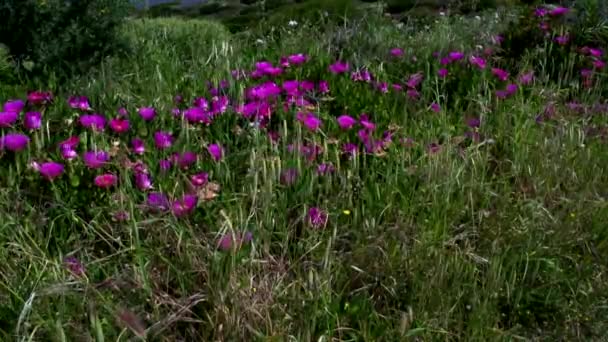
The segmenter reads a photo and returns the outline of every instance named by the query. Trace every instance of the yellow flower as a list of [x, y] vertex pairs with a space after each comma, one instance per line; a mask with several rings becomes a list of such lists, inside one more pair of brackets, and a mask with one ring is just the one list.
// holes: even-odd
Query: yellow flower
[[350, 215], [351, 213], [351, 211], [346, 209], [347, 210], [343, 210], [343, 214], [346, 215]]

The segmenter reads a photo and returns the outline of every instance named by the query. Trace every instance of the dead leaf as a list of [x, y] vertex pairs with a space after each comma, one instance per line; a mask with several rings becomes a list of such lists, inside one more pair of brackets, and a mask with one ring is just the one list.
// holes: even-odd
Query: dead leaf
[[216, 198], [219, 194], [221, 188], [219, 184], [214, 182], [210, 182], [205, 185], [201, 187], [196, 190], [197, 196], [200, 202], [205, 202], [210, 201]]
[[136, 315], [128, 309], [122, 309], [118, 314], [119, 321], [132, 331], [135, 334], [140, 337], [145, 337], [146, 333], [145, 325], [141, 318]]

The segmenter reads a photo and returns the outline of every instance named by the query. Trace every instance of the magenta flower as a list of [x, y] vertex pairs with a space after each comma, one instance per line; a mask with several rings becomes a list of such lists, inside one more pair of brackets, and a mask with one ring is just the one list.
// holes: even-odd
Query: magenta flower
[[443, 68], [442, 68], [438, 70], [438, 75], [440, 78], [444, 78], [448, 76], [449, 71], [447, 69]]
[[534, 13], [536, 17], [543, 17], [547, 14], [547, 10], [543, 7], [539, 7], [535, 9]]
[[323, 164], [319, 164], [317, 168], [317, 174], [322, 175], [326, 175], [334, 172], [335, 171], [335, 167], [330, 163], [321, 163]]
[[163, 150], [169, 148], [172, 146], [174, 140], [172, 136], [169, 132], [159, 131], [154, 134], [154, 137], [155, 145], [158, 149]]
[[6, 149], [10, 151], [16, 152], [21, 151], [25, 149], [29, 143], [30, 139], [29, 137], [23, 134], [19, 133], [8, 133], [0, 138], [0, 149]]
[[6, 112], [13, 112], [20, 113], [23, 109], [25, 105], [24, 101], [20, 100], [10, 100], [6, 102], [5, 102], [3, 106], [3, 111]]
[[193, 185], [197, 187], [203, 186], [207, 184], [209, 179], [209, 174], [206, 172], [201, 172], [196, 174], [195, 174], [190, 177], [190, 180]]
[[556, 7], [550, 11], [549, 10], [549, 15], [552, 16], [556, 17], [557, 16], [561, 16], [568, 13], [570, 10], [571, 9], [559, 6], [557, 7]]
[[13, 125], [18, 119], [19, 115], [19, 112], [11, 111], [9, 112], [0, 112], [0, 127], [9, 127]]
[[131, 141], [132, 150], [134, 154], [141, 155], [145, 152], [145, 147], [143, 139], [135, 138]]
[[512, 95], [516, 93], [518, 88], [517, 84], [508, 84], [506, 88], [506, 91], [508, 95]]
[[72, 96], [68, 98], [68, 104], [71, 108], [86, 111], [91, 110], [91, 109], [88, 98], [85, 96]]
[[40, 164], [38, 170], [42, 177], [43, 177], [48, 180], [53, 180], [58, 177], [62, 174], [64, 170], [64, 166], [62, 164], [54, 162], [48, 162]]
[[321, 80], [318, 85], [318, 89], [321, 94], [326, 94], [330, 92], [329, 84], [327, 81], [323, 80]]
[[80, 141], [79, 137], [75, 136], [73, 136], [59, 143], [60, 152], [61, 152], [63, 158], [67, 160], [71, 160], [77, 157], [77, 153], [75, 150]]
[[472, 118], [468, 118], [465, 122], [468, 127], [473, 128], [479, 128], [481, 123], [480, 119], [475, 117], [470, 117]]
[[136, 186], [139, 190], [143, 191], [147, 190], [152, 189], [152, 182], [150, 177], [148, 173], [140, 172], [135, 174], [135, 180]]
[[464, 58], [464, 53], [457, 51], [453, 51], [448, 54], [449, 58], [452, 62], [460, 60]]
[[299, 171], [295, 168], [289, 168], [281, 172], [280, 178], [280, 182], [284, 185], [290, 186], [294, 184], [296, 181], [299, 175]]
[[470, 62], [471, 64], [476, 66], [480, 69], [485, 69], [486, 67], [486, 60], [480, 57], [472, 56], [470, 58]]
[[418, 99], [416, 98], [420, 97], [420, 93], [415, 89], [408, 89], [406, 93], [409, 98], [414, 99]]
[[188, 195], [184, 195], [181, 199], [175, 200], [172, 204], [172, 210], [173, 214], [177, 217], [181, 217], [193, 212], [198, 202], [198, 198], [194, 195]]
[[438, 144], [433, 142], [434, 143], [430, 143], [427, 147], [427, 150], [429, 154], [435, 154], [441, 151], [441, 145]]
[[423, 81], [424, 77], [422, 73], [419, 72], [411, 75], [406, 83], [406, 85], [410, 88], [415, 88]]
[[212, 123], [212, 118], [209, 112], [208, 113], [205, 109], [198, 107], [194, 107], [192, 108], [186, 109], [184, 112], [184, 116], [188, 122], [193, 124], [198, 123], [203, 123], [208, 125]]
[[349, 69], [349, 64], [346, 62], [340, 61], [336, 61], [335, 63], [330, 65], [329, 67], [329, 71], [334, 74], [341, 74], [347, 72]]
[[594, 68], [599, 69], [604, 69], [606, 65], [607, 64], [603, 61], [598, 59], [598, 60], [593, 61], [592, 65], [593, 63]]
[[440, 59], [440, 64], [444, 66], [448, 65], [453, 61], [448, 57], [444, 57]]
[[589, 54], [594, 57], [598, 57], [598, 58], [602, 56], [603, 54], [603, 50], [598, 48], [589, 48], [588, 51]]
[[94, 180], [94, 183], [97, 187], [106, 189], [116, 185], [117, 181], [117, 176], [107, 173], [109, 174], [104, 174], [96, 176]]
[[169, 160], [165, 159], [166, 160], [160, 160], [159, 163], [159, 167], [162, 172], [165, 172], [171, 168], [172, 164], [173, 163]]
[[338, 125], [339, 125], [341, 129], [346, 130], [350, 129], [351, 128], [356, 124], [357, 124], [357, 120], [348, 115], [342, 115], [337, 118]]
[[569, 35], [559, 35], [561, 36], [557, 36], [554, 38], [555, 42], [559, 44], [560, 45], [566, 45], [569, 41], [570, 40]]
[[359, 120], [360, 123], [366, 130], [371, 131], [375, 130], [376, 126], [373, 122], [371, 122], [368, 115], [366, 114], [361, 114]]
[[508, 79], [509, 75], [510, 74], [506, 71], [502, 69], [498, 68], [492, 68], [491, 70], [492, 74], [496, 77], [501, 81], [505, 81]]
[[37, 112], [26, 112], [24, 116], [24, 127], [29, 130], [35, 130], [40, 128], [42, 123], [42, 117], [41, 113]]
[[97, 114], [95, 114], [87, 115], [89, 114], [80, 116], [80, 123], [83, 127], [91, 129], [95, 131], [99, 131], [100, 132], [104, 130], [105, 129], [106, 121], [105, 117], [101, 115]]
[[519, 78], [519, 82], [523, 85], [528, 85], [533, 82], [534, 78], [534, 71], [529, 71], [529, 72], [522, 74]]
[[307, 129], [314, 132], [318, 130], [322, 125], [322, 120], [316, 116], [312, 113], [307, 113], [299, 112], [298, 111], [297, 116], [298, 121], [302, 122]]
[[156, 110], [152, 107], [141, 107], [143, 108], [139, 108], [138, 113], [142, 118], [142, 119], [146, 121], [150, 121], [154, 119], [156, 115]]
[[223, 151], [222, 147], [218, 144], [212, 144], [208, 146], [207, 149], [209, 153], [216, 162], [221, 160], [223, 156]]
[[405, 54], [404, 53], [403, 49], [399, 48], [392, 48], [390, 51], [390, 55], [394, 57], [401, 57]]
[[191, 151], [187, 151], [180, 154], [181, 153], [175, 153], [173, 156], [173, 162], [177, 164], [182, 169], [186, 169], [196, 163], [198, 156], [197, 154]]
[[326, 225], [328, 221], [328, 216], [326, 212], [321, 209], [317, 207], [313, 207], [308, 210], [308, 218], [310, 225], [314, 228], [324, 228]]
[[195, 107], [203, 110], [206, 111], [209, 109], [209, 104], [207, 100], [203, 97], [196, 97], [193, 101], [193, 106]]
[[307, 57], [305, 54], [299, 53], [297, 54], [291, 55], [287, 57], [287, 60], [290, 64], [295, 65], [300, 65], [306, 62], [307, 61]]
[[346, 143], [342, 145], [342, 152], [347, 155], [351, 156], [355, 156], [357, 154], [358, 150], [358, 148], [356, 144], [350, 143]]
[[159, 210], [163, 211], [169, 209], [170, 205], [169, 201], [166, 195], [162, 193], [158, 192], [150, 192], [147, 196], [147, 206], [152, 209], [155, 210]]
[[86, 166], [91, 169], [95, 169], [103, 167], [110, 159], [110, 157], [108, 153], [104, 151], [88, 151], [83, 154], [83, 161]]
[[72, 256], [64, 258], [64, 262], [65, 266], [70, 273], [77, 277], [81, 277], [85, 276], [86, 271], [85, 268], [79, 260]]
[[128, 112], [126, 108], [122, 107], [117, 110], [117, 114], [122, 117], [124, 117], [128, 116]]
[[218, 249], [223, 251], [238, 250], [244, 245], [249, 243], [252, 241], [253, 235], [251, 232], [245, 232], [244, 234], [239, 232], [240, 233], [229, 233], [224, 235], [218, 240], [217, 245]]
[[124, 210], [119, 210], [113, 214], [113, 220], [119, 222], [123, 222], [128, 221], [130, 216], [128, 212]]
[[128, 131], [130, 127], [130, 124], [128, 120], [120, 118], [116, 118], [111, 120], [109, 125], [112, 130], [116, 133], [124, 133]]
[[45, 104], [50, 102], [53, 100], [53, 96], [51, 92], [35, 91], [31, 91], [33, 92], [29, 92], [27, 96], [28, 102], [34, 105]]
[[441, 108], [439, 104], [437, 103], [432, 103], [430, 107], [430, 108], [433, 112], [438, 113], [441, 111]]

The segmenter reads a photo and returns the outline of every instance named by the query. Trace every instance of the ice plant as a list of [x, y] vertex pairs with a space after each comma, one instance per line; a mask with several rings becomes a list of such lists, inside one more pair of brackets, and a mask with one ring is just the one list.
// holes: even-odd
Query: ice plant
[[306, 62], [308, 58], [305, 54], [299, 53], [297, 54], [291, 55], [287, 57], [287, 61], [291, 64], [289, 65], [300, 65]]
[[401, 57], [405, 54], [404, 53], [403, 49], [399, 48], [392, 48], [390, 51], [390, 55], [394, 57]]
[[81, 125], [86, 128], [92, 129], [92, 130], [101, 132], [105, 129], [106, 121], [105, 117], [101, 115], [97, 114], [85, 114], [87, 115], [82, 115], [79, 120]]
[[142, 118], [142, 119], [146, 121], [150, 121], [154, 119], [156, 115], [156, 111], [154, 108], [150, 107], [141, 107], [143, 108], [139, 108], [138, 113]]
[[321, 94], [326, 94], [330, 92], [329, 84], [327, 81], [323, 80], [320, 80], [318, 84], [318, 89]]
[[29, 137], [23, 134], [19, 133], [8, 133], [0, 138], [0, 149], [4, 149], [15, 152], [21, 151], [25, 149], [29, 143], [30, 139]]
[[221, 160], [223, 156], [223, 151], [222, 147], [218, 144], [212, 144], [207, 147], [207, 149], [208, 151], [211, 156], [216, 162]]
[[298, 178], [299, 174], [298, 170], [295, 168], [289, 168], [287, 169], [282, 171], [280, 177], [280, 182], [284, 185], [290, 186], [294, 184]]
[[26, 112], [24, 116], [23, 123], [24, 127], [29, 130], [35, 130], [40, 128], [42, 124], [42, 116], [40, 112]]
[[51, 92], [37, 91], [32, 91], [27, 94], [27, 99], [30, 104], [36, 105], [45, 104], [50, 102], [53, 100], [53, 96]]
[[91, 169], [95, 169], [103, 167], [110, 159], [110, 157], [108, 153], [104, 151], [88, 151], [83, 154], [83, 161], [86, 166]]
[[48, 180], [53, 180], [58, 177], [63, 173], [64, 169], [64, 168], [63, 164], [55, 162], [47, 162], [39, 165], [38, 170], [42, 177], [46, 178]]
[[319, 118], [313, 113], [308, 113], [298, 112], [297, 115], [297, 120], [303, 123], [306, 128], [311, 131], [316, 131], [322, 126], [322, 122], [320, 118]]
[[114, 174], [106, 173], [108, 174], [104, 174], [96, 176], [94, 180], [94, 184], [98, 187], [107, 189], [108, 188], [115, 186], [117, 182], [117, 176], [113, 175]]
[[66, 257], [63, 261], [65, 266], [70, 273], [77, 277], [81, 277], [85, 276], [86, 271], [85, 268], [80, 261], [76, 258], [72, 256], [68, 257]]
[[317, 174], [322, 175], [326, 175], [334, 172], [335, 171], [335, 167], [330, 163], [321, 163], [323, 164], [319, 164], [317, 168]]
[[440, 78], [444, 78], [448, 76], [449, 71], [447, 69], [443, 68], [442, 68], [438, 70], [438, 75]]
[[150, 192], [149, 194], [148, 192], [146, 203], [149, 208], [155, 210], [168, 210], [170, 206], [169, 200], [165, 194], [158, 192]]
[[437, 113], [441, 111], [441, 108], [439, 104], [437, 103], [433, 103], [430, 105], [430, 109], [434, 112]]
[[254, 235], [250, 232], [241, 233], [239, 232], [237, 233], [228, 233], [224, 235], [218, 240], [217, 245], [218, 249], [223, 250], [221, 251], [239, 250], [242, 246], [251, 242]]
[[326, 225], [328, 221], [328, 216], [326, 212], [321, 209], [317, 207], [311, 207], [308, 211], [308, 218], [310, 225], [314, 228], [324, 228]]
[[470, 62], [471, 64], [476, 66], [480, 69], [485, 69], [486, 67], [486, 60], [480, 57], [472, 56], [470, 58]]
[[329, 67], [329, 71], [334, 74], [341, 74], [347, 72], [349, 69], [349, 65], [347, 62], [341, 61], [336, 61], [335, 63], [330, 65]]
[[449, 58], [452, 62], [460, 60], [464, 58], [464, 53], [463, 53], [459, 51], [453, 51], [448, 54]]
[[173, 162], [178, 165], [181, 169], [186, 169], [193, 165], [197, 161], [198, 157], [199, 156], [195, 153], [191, 151], [186, 151], [182, 153], [175, 153], [173, 156]]
[[73, 109], [77, 109], [85, 111], [91, 110], [91, 109], [88, 98], [84, 96], [72, 96], [68, 98], [68, 105]]
[[152, 184], [151, 179], [148, 173], [143, 172], [139, 172], [135, 174], [135, 183], [137, 188], [142, 191], [152, 189]]
[[186, 215], [192, 212], [197, 205], [198, 199], [196, 195], [187, 194], [180, 199], [176, 200], [172, 203], [171, 207], [173, 214], [177, 217], [181, 217]]
[[367, 114], [361, 114], [359, 118], [359, 123], [367, 130], [371, 131], [375, 130], [376, 126], [373, 122], [372, 122]]
[[555, 42], [559, 44], [560, 45], [566, 45], [570, 40], [570, 39], [569, 35], [565, 34], [567, 35], [563, 35], [557, 36], [554, 38]]
[[173, 163], [169, 160], [165, 159], [159, 161], [159, 167], [162, 172], [165, 172], [171, 168], [172, 164]]
[[561, 7], [562, 6], [558, 6], [549, 11], [549, 15], [554, 17], [561, 16], [567, 14], [570, 10], [569, 8]]
[[529, 71], [529, 72], [522, 74], [519, 78], [519, 82], [523, 85], [528, 85], [532, 83], [534, 79], [534, 71]]
[[158, 149], [162, 150], [167, 149], [171, 147], [173, 143], [173, 138], [170, 132], [159, 131], [155, 133], [154, 134], [154, 139], [155, 145]]
[[132, 150], [134, 154], [141, 155], [145, 152], [145, 147], [143, 139], [135, 138], [131, 141]]
[[116, 118], [111, 120], [109, 125], [112, 130], [116, 133], [124, 133], [128, 131], [130, 127], [130, 122], [126, 119], [120, 118]]
[[202, 172], [195, 174], [190, 177], [191, 184], [197, 187], [203, 186], [207, 184], [209, 179], [209, 174], [206, 172]]
[[509, 75], [510, 74], [506, 71], [502, 69], [498, 68], [492, 68], [491, 71], [493, 75], [501, 81], [505, 81], [508, 79]]
[[13, 125], [18, 119], [19, 115], [19, 112], [13, 111], [6, 111], [4, 112], [0, 112], [0, 127], [9, 127]]
[[60, 152], [61, 152], [63, 158], [67, 160], [71, 160], [77, 157], [77, 153], [75, 150], [78, 145], [80, 141], [80, 140], [77, 136], [73, 136], [59, 143]]
[[350, 129], [351, 128], [356, 124], [357, 124], [357, 120], [348, 115], [342, 115], [337, 118], [338, 125], [339, 125], [341, 129], [346, 130]]
[[13, 112], [20, 113], [23, 109], [25, 105], [24, 101], [20, 100], [10, 100], [6, 102], [5, 102], [3, 106], [3, 111], [6, 112]]

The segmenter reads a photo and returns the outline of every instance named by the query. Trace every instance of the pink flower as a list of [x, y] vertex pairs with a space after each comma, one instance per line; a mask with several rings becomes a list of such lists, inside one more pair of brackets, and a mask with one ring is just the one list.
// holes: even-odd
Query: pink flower
[[441, 109], [440, 105], [436, 103], [432, 103], [430, 107], [433, 112], [437, 113], [441, 111]]
[[91, 110], [91, 109], [88, 98], [85, 96], [72, 96], [68, 98], [68, 103], [71, 108], [86, 111]]
[[158, 149], [162, 150], [170, 148], [172, 145], [174, 140], [172, 136], [169, 132], [159, 131], [154, 134], [154, 137], [155, 145]]
[[186, 151], [182, 153], [175, 153], [173, 156], [173, 162], [177, 164], [182, 169], [186, 169], [188, 168], [196, 162], [198, 158], [197, 154], [191, 151]]
[[306, 113], [298, 112], [297, 115], [297, 119], [303, 123], [305, 127], [311, 131], [317, 131], [322, 125], [322, 120], [320, 119], [312, 113]]
[[24, 127], [29, 130], [35, 130], [40, 128], [42, 123], [42, 116], [40, 112], [26, 112], [24, 118]]
[[320, 82], [319, 80], [318, 88], [319, 92], [323, 94], [326, 94], [330, 92], [329, 84], [327, 81], [323, 80], [321, 80]]
[[117, 176], [107, 173], [109, 174], [103, 174], [95, 177], [94, 182], [94, 184], [98, 187], [102, 188], [106, 188], [106, 189], [116, 185], [117, 181]]
[[485, 69], [486, 67], [486, 62], [483, 58], [474, 56], [471, 56], [470, 59], [470, 63], [476, 66], [480, 69]]
[[24, 101], [20, 100], [10, 100], [6, 102], [5, 102], [3, 106], [3, 111], [6, 112], [13, 112], [20, 113], [23, 109], [25, 105]]
[[83, 159], [84, 163], [88, 168], [95, 169], [103, 167], [110, 159], [110, 157], [108, 153], [104, 151], [88, 151], [83, 154]]
[[223, 156], [223, 151], [222, 147], [218, 144], [212, 144], [207, 147], [208, 151], [212, 157], [216, 162], [221, 160]]
[[239, 250], [242, 246], [251, 242], [253, 236], [251, 232], [245, 232], [244, 234], [239, 232], [240, 233], [229, 233], [224, 235], [218, 240], [217, 245], [218, 249], [223, 250], [221, 251]]
[[130, 124], [128, 120], [120, 118], [116, 118], [111, 120], [109, 125], [112, 130], [116, 133], [124, 133], [128, 131], [130, 127]]
[[138, 138], [134, 138], [131, 142], [132, 150], [134, 154], [141, 155], [145, 152], [145, 148], [144, 141]]
[[559, 6], [557, 7], [556, 7], [550, 11], [549, 10], [549, 15], [552, 16], [561, 16], [568, 13], [570, 10], [571, 9]]
[[200, 172], [190, 177], [190, 180], [193, 185], [197, 187], [203, 186], [207, 184], [209, 179], [209, 174], [206, 172]]
[[450, 60], [453, 61], [457, 61], [462, 59], [463, 57], [464, 59], [464, 54], [461, 52], [457, 51], [453, 51], [448, 54]]
[[317, 207], [313, 207], [308, 210], [308, 218], [310, 225], [314, 228], [324, 228], [326, 225], [328, 221], [328, 216], [326, 212], [321, 209]]
[[10, 111], [8, 112], [0, 112], [0, 127], [9, 127], [13, 125], [18, 119], [19, 115], [19, 112], [14, 111]]
[[38, 170], [42, 177], [46, 178], [48, 180], [53, 180], [58, 177], [62, 174], [64, 170], [64, 166], [62, 164], [54, 162], [46, 162], [48, 163], [44, 163], [40, 164]]
[[94, 114], [90, 115], [86, 114], [88, 115], [84, 115], [80, 116], [80, 123], [83, 127], [91, 129], [94, 131], [96, 131], [100, 132], [104, 130], [106, 124], [106, 120], [104, 116], [98, 114]]
[[404, 51], [400, 48], [392, 48], [390, 51], [391, 56], [396, 57], [402, 57], [404, 55]]
[[64, 259], [64, 263], [66, 267], [74, 276], [78, 277], [82, 277], [85, 275], [86, 271], [85, 267], [82, 264], [79, 260], [72, 256], [71, 257], [67, 257]]
[[291, 55], [287, 57], [288, 62], [293, 65], [300, 65], [306, 62], [307, 61], [307, 57], [305, 54], [299, 53], [297, 54]]
[[444, 78], [448, 76], [448, 72], [449, 73], [447, 69], [443, 68], [438, 70], [438, 75], [440, 78]]
[[347, 72], [349, 69], [349, 64], [346, 62], [340, 61], [336, 61], [335, 63], [329, 66], [329, 71], [334, 74], [341, 74]]
[[152, 189], [152, 182], [150, 177], [148, 173], [140, 172], [135, 174], [135, 182], [138, 189], [142, 191]]
[[533, 82], [534, 78], [534, 70], [530, 71], [519, 76], [519, 82], [523, 85], [527, 85]]
[[375, 130], [376, 126], [373, 122], [371, 122], [368, 115], [366, 114], [361, 114], [359, 120], [360, 123], [366, 130], [371, 131]]
[[180, 200], [176, 200], [172, 203], [171, 208], [173, 213], [176, 217], [180, 217], [184, 216], [193, 212], [198, 202], [198, 198], [194, 195], [186, 194]]
[[423, 74], [419, 72], [411, 75], [406, 83], [406, 85], [410, 88], [415, 88], [421, 83], [424, 78]]
[[326, 175], [334, 172], [335, 171], [335, 167], [330, 163], [321, 163], [323, 164], [319, 164], [317, 168], [317, 174], [322, 175]]
[[8, 133], [0, 138], [0, 149], [6, 149], [10, 151], [16, 152], [21, 151], [25, 149], [29, 143], [30, 139], [29, 137], [23, 134], [19, 133]]
[[568, 35], [562, 35], [560, 36], [556, 36], [554, 40], [560, 45], [566, 45], [569, 41], [570, 39]]
[[592, 65], [593, 63], [594, 68], [599, 69], [603, 69], [606, 65], [607, 64], [603, 61], [598, 59], [598, 60], [593, 61]]
[[30, 91], [27, 96], [28, 102], [34, 105], [45, 104], [50, 102], [53, 100], [53, 96], [51, 92], [35, 91]]
[[198, 107], [195, 107], [187, 109], [184, 112], [184, 116], [188, 122], [194, 124], [194, 123], [198, 123], [211, 124], [212, 120], [210, 113], [205, 110], [205, 109]]
[[298, 170], [295, 168], [289, 168], [281, 172], [280, 178], [280, 182], [281, 184], [289, 186], [294, 184], [298, 178], [299, 174]]
[[150, 192], [149, 194], [148, 192], [146, 203], [149, 208], [153, 210], [159, 210], [163, 211], [169, 209], [170, 205], [169, 201], [166, 195], [162, 193], [158, 192]]
[[156, 115], [156, 111], [154, 108], [150, 107], [143, 107], [138, 110], [139, 115], [146, 121], [150, 121], [153, 120]]
[[353, 127], [357, 122], [357, 120], [348, 115], [342, 115], [337, 118], [338, 125], [339, 125], [341, 129], [346, 130], [347, 130]]
[[509, 75], [510, 74], [506, 71], [502, 69], [498, 68], [492, 68], [492, 74], [500, 80], [502, 81], [506, 81], [508, 79]]

